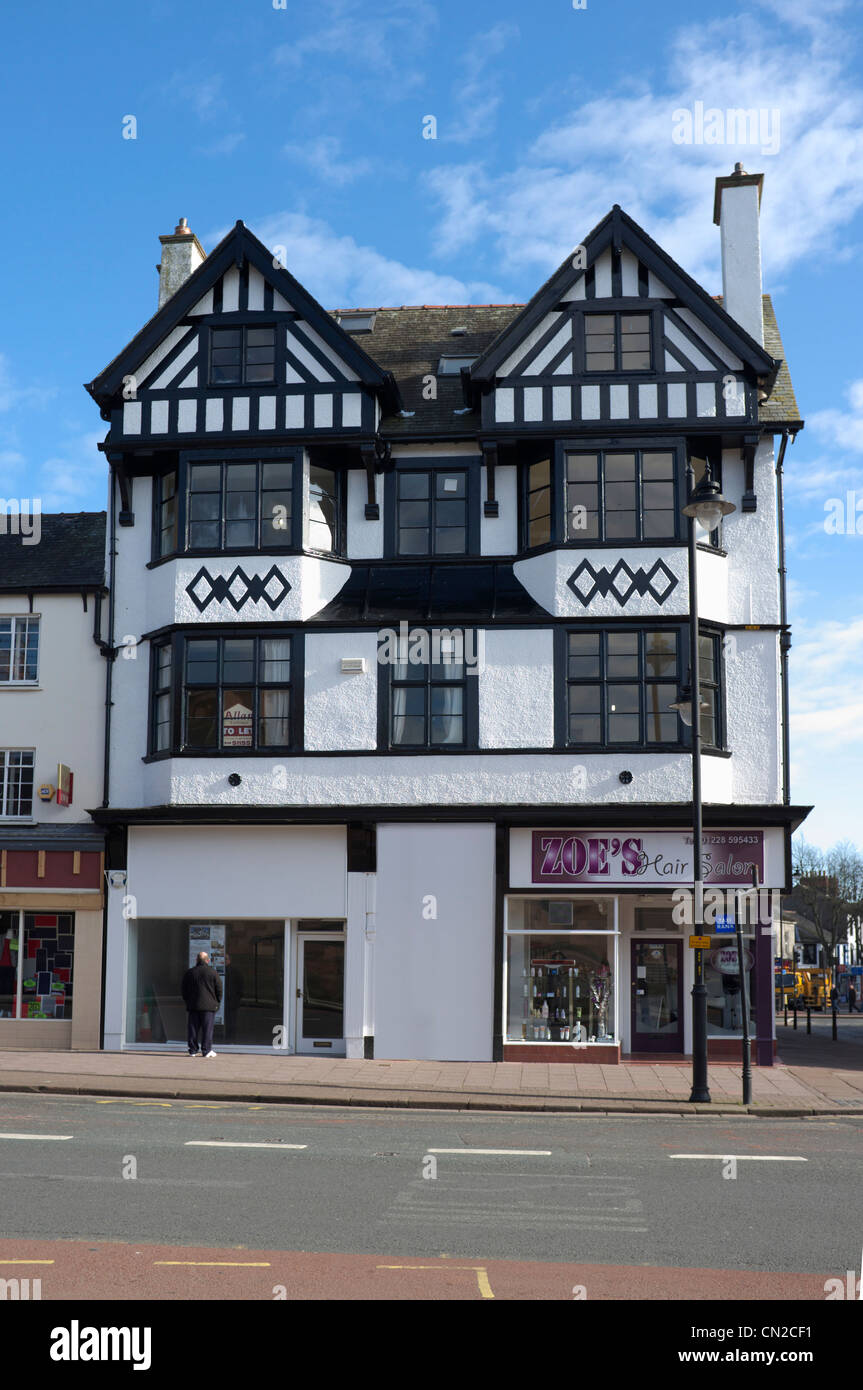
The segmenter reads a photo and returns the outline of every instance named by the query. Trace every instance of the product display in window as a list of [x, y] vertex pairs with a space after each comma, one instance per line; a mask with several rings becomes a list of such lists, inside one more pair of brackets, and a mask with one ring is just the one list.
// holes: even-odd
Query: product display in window
[[508, 941], [509, 967], [507, 1041], [581, 1043], [613, 1040], [609, 1028], [613, 999], [613, 971], [606, 953], [611, 948], [607, 938], [588, 938], [574, 934], [553, 937], [513, 934]]

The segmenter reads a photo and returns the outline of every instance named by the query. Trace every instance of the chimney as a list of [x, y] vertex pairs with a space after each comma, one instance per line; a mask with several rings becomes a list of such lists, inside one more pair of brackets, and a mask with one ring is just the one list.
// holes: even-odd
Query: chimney
[[763, 347], [762, 286], [759, 217], [764, 175], [745, 173], [741, 163], [736, 163], [733, 175], [716, 178], [713, 222], [720, 227], [723, 292], [723, 308]]
[[162, 247], [162, 261], [157, 267], [159, 274], [159, 309], [178, 290], [205, 259], [205, 253], [197, 238], [189, 227], [186, 218], [181, 218], [172, 235], [160, 236]]

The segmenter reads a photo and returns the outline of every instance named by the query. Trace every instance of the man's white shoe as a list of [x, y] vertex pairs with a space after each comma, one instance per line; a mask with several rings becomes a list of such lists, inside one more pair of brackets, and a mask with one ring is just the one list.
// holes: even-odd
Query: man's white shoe
[[206, 1054], [206, 1058], [214, 1058], [218, 1055], [212, 1050]]

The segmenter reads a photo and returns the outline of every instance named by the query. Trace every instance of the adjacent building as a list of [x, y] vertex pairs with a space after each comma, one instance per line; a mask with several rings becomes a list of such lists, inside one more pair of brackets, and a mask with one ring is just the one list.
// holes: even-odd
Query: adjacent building
[[88, 813], [103, 800], [105, 665], [100, 651], [103, 608], [106, 517], [103, 512], [34, 516], [24, 535], [16, 515], [3, 514], [0, 535], [0, 1048], [98, 1049], [101, 1035], [104, 834]]
[[[677, 708], [688, 677], [687, 465], [717, 478], [735, 510], [698, 542], [705, 882], [719, 888], [790, 886], [789, 837], [807, 811], [790, 803], [787, 746], [787, 633], [781, 546], [781, 453], [800, 420], [770, 299], [762, 295], [759, 238], [760, 174], [717, 179], [714, 211], [723, 245], [723, 298], [711, 297], [616, 205], [527, 304], [324, 310], [240, 221], [208, 256], [184, 222], [162, 240], [159, 311], [88, 388], [108, 425], [111, 692], [104, 804], [92, 813], [106, 833], [109, 871], [104, 1047], [180, 1046], [185, 1034], [180, 975], [203, 945], [226, 980], [216, 1046], [396, 1058], [616, 1061], [623, 1055], [690, 1052], [691, 934], [671, 895], [692, 882], [691, 735]], [[737, 1054], [741, 1027], [735, 953], [717, 932], [707, 960], [710, 1054]], [[760, 1064], [773, 1062], [773, 926], [747, 927], [755, 1051]]]

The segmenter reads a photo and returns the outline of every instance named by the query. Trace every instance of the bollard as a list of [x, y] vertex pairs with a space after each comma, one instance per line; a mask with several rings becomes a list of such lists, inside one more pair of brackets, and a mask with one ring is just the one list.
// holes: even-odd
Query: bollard
[[796, 997], [792, 1002], [793, 1016], [793, 1028], [796, 1032], [797, 1028], [797, 1001]]
[[787, 1000], [784, 1005], [784, 1026], [787, 1027], [788, 1025], [788, 1017]]
[[832, 1038], [835, 1042], [838, 1038], [837, 1027], [837, 1009], [835, 1001], [834, 1001], [832, 1009]]
[[807, 1020], [807, 1034], [811, 1034], [811, 1007], [807, 1006], [806, 1010]]

